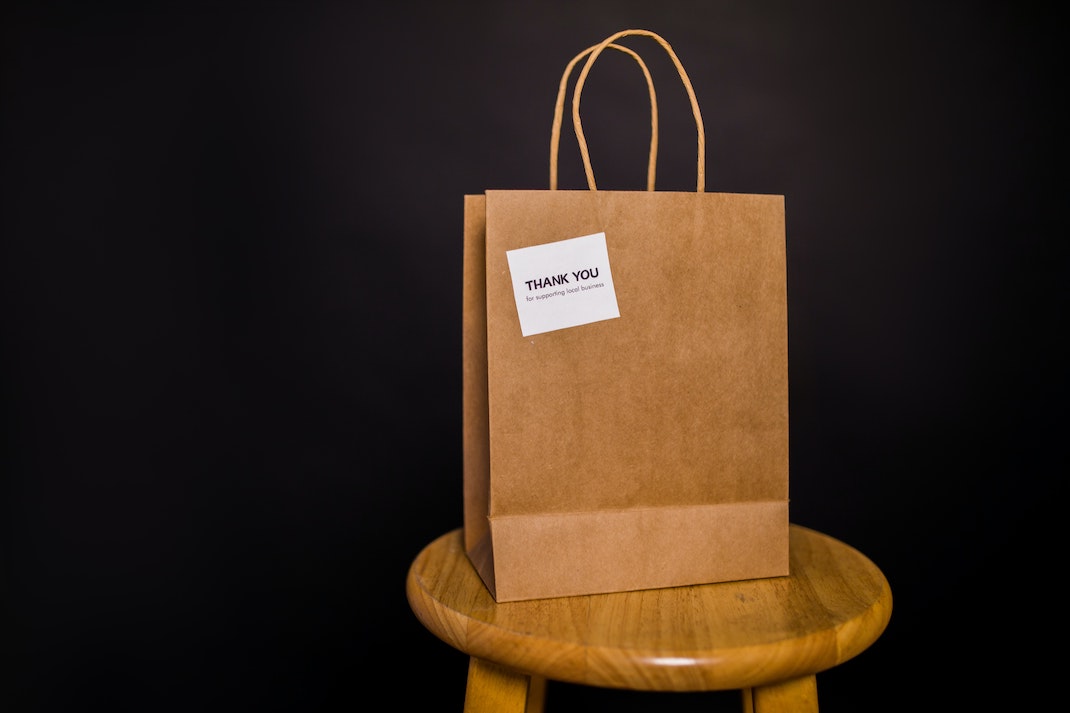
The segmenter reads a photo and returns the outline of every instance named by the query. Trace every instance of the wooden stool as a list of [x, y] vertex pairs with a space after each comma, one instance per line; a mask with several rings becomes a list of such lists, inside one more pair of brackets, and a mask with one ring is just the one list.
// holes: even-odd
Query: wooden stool
[[857, 656], [881, 636], [891, 616], [891, 587], [880, 569], [854, 548], [818, 532], [792, 524], [790, 538], [790, 576], [705, 585], [496, 604], [465, 554], [461, 528], [443, 535], [424, 548], [410, 565], [406, 586], [409, 605], [424, 627], [470, 658], [464, 709], [465, 713], [539, 713], [543, 707], [547, 679], [599, 687], [651, 691], [704, 691], [741, 690], [745, 713], [813, 713], [818, 711], [816, 674]]

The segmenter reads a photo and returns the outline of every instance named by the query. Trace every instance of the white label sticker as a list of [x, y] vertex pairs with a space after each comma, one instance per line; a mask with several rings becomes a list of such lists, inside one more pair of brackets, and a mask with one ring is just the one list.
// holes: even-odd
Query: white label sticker
[[506, 251], [522, 335], [528, 336], [620, 317], [609, 262], [605, 233], [596, 234]]

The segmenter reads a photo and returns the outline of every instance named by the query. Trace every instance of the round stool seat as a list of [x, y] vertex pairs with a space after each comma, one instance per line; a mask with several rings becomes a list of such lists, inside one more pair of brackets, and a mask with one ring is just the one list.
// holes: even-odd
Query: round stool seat
[[407, 579], [407, 598], [416, 617], [436, 636], [474, 659], [495, 664], [525, 676], [610, 688], [655, 691], [755, 690], [773, 684], [802, 680], [806, 685], [785, 690], [807, 693], [817, 711], [815, 675], [860, 654], [882, 634], [890, 619], [892, 599], [889, 583], [879, 568], [854, 548], [813, 530], [792, 524], [790, 532], [790, 576], [660, 589], [502, 603], [496, 603], [466, 556], [461, 528], [444, 534], [424, 548], [412, 562]]

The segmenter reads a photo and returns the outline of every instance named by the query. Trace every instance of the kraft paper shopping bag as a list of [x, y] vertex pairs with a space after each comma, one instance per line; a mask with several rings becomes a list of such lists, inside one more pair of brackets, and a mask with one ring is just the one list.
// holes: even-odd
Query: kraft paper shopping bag
[[[589, 184], [586, 190], [557, 190], [556, 157], [563, 94], [559, 94], [551, 134], [551, 189], [492, 190], [464, 197], [463, 402], [465, 550], [498, 602], [728, 581], [788, 575], [788, 361], [784, 198], [777, 195], [705, 192], [705, 132], [694, 88], [675, 51], [661, 36], [646, 30], [624, 30], [583, 51], [566, 68], [560, 92], [577, 60], [586, 57], [573, 93], [573, 123]], [[654, 190], [657, 131], [656, 97], [647, 65], [631, 50], [650, 86], [652, 133], [647, 191], [598, 191], [580, 118], [581, 90], [597, 57], [626, 37], [651, 38], [669, 54], [690, 97], [697, 130], [697, 180], [695, 192]]]

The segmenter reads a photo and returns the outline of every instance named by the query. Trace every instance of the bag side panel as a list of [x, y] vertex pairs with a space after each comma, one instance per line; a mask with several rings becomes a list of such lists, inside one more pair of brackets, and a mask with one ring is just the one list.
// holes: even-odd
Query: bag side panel
[[462, 327], [462, 407], [463, 499], [465, 548], [475, 567], [493, 592], [493, 561], [488, 518], [490, 491], [487, 348], [486, 253], [486, 201], [484, 195], [465, 195], [464, 200]]

